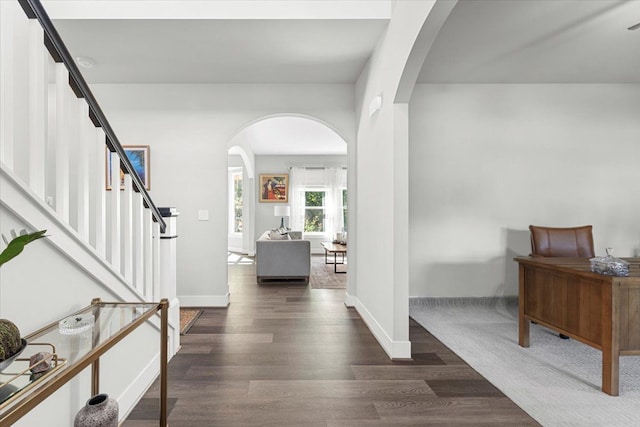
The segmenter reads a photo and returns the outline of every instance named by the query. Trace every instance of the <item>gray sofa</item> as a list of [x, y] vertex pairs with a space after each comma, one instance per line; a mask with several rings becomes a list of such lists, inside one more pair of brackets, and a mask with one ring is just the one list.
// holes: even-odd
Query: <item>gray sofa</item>
[[268, 281], [300, 280], [309, 283], [310, 267], [310, 241], [306, 240], [293, 240], [287, 235], [285, 240], [274, 240], [270, 238], [270, 232], [266, 231], [256, 242], [256, 274], [259, 284]]

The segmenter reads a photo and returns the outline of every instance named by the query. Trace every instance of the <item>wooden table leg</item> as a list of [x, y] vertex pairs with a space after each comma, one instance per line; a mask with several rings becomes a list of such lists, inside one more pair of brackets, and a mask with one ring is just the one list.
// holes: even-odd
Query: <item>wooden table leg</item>
[[618, 334], [619, 328], [618, 288], [614, 285], [610, 292], [603, 292], [602, 311], [602, 391], [610, 395], [615, 396], [619, 396], [619, 338]]
[[530, 321], [525, 318], [525, 269], [524, 265], [520, 264], [519, 267], [519, 317], [518, 321], [519, 329], [519, 334], [518, 341], [520, 346], [525, 347], [530, 347]]

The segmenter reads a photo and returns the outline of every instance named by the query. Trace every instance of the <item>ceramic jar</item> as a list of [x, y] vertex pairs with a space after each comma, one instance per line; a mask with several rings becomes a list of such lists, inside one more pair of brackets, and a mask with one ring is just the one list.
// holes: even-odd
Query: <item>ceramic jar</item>
[[88, 400], [86, 404], [77, 414], [74, 421], [74, 427], [118, 427], [118, 416], [119, 410], [117, 401], [111, 398], [106, 394], [97, 394]]

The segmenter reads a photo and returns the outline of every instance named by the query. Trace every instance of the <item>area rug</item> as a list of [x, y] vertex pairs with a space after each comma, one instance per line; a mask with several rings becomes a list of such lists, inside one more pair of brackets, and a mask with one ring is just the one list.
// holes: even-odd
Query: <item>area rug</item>
[[183, 335], [187, 334], [189, 330], [197, 320], [199, 316], [203, 313], [203, 309], [185, 308], [180, 308], [180, 334]]
[[[347, 274], [334, 273], [334, 264], [325, 264], [325, 259], [324, 255], [311, 255], [311, 264], [310, 287], [313, 289], [347, 289]], [[347, 267], [347, 264], [337, 265], [338, 271], [346, 271]], [[338, 261], [341, 262], [341, 257], [338, 255]], [[329, 261], [333, 261], [333, 257], [331, 257]]]
[[410, 316], [474, 368], [535, 419], [544, 426], [640, 426], [640, 356], [625, 356], [620, 358], [620, 396], [613, 397], [601, 392], [601, 352], [572, 339], [560, 340], [556, 333], [538, 325], [531, 325], [531, 347], [523, 348], [518, 345], [517, 305], [497, 299], [443, 301], [438, 299], [415, 298], [410, 300]]

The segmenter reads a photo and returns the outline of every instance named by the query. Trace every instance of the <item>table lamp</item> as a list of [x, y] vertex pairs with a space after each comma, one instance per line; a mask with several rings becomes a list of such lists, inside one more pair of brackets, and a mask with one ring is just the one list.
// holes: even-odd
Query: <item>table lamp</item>
[[285, 228], [284, 223], [284, 216], [289, 217], [290, 215], [290, 206], [288, 205], [277, 205], [279, 206], [274, 206], [274, 216], [279, 217], [281, 217], [281, 221], [280, 228], [283, 229]]

